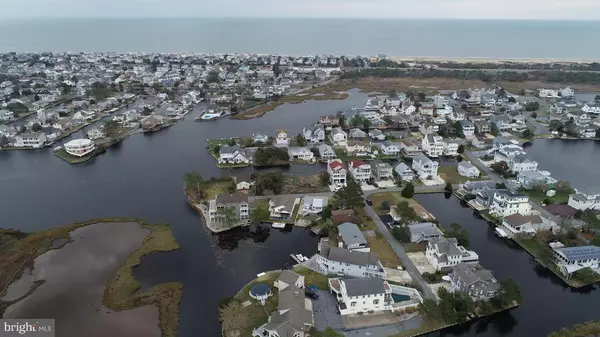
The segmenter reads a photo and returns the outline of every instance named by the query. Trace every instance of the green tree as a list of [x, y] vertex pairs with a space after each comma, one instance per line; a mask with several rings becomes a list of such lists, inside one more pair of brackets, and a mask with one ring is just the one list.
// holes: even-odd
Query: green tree
[[457, 238], [458, 244], [464, 246], [464, 247], [468, 247], [470, 243], [469, 240], [469, 235], [468, 233], [460, 224], [456, 223], [452, 223], [449, 230], [445, 231], [446, 238], [447, 237]]
[[103, 129], [107, 136], [110, 137], [114, 137], [118, 134], [119, 130], [119, 123], [115, 121], [111, 120], [106, 122], [103, 124]]
[[31, 129], [33, 132], [37, 132], [42, 130], [42, 126], [38, 123], [34, 123], [31, 128]]
[[267, 203], [257, 203], [252, 209], [250, 213], [250, 223], [254, 225], [257, 225], [262, 223], [268, 221], [270, 217], [270, 214]]
[[296, 139], [295, 139], [298, 146], [306, 146], [307, 142], [306, 138], [301, 134], [299, 133], [296, 137]]
[[460, 154], [464, 153], [465, 151], [465, 146], [462, 144], [458, 146], [457, 152]]
[[362, 123], [362, 127], [365, 129], [369, 129], [371, 127], [372, 123], [369, 119], [363, 118]]
[[523, 130], [522, 136], [526, 139], [532, 139], [535, 135], [533, 131], [531, 129], [527, 128], [524, 132]]
[[574, 273], [573, 277], [577, 279], [583, 283], [590, 283], [597, 282], [600, 277], [600, 275], [591, 269], [591, 268], [587, 267], [579, 270]]
[[491, 125], [490, 132], [493, 136], [497, 136], [499, 134], [499, 130], [495, 123], [492, 123]]
[[504, 161], [499, 161], [501, 162], [497, 162], [490, 165], [490, 169], [495, 172], [501, 174], [503, 174], [509, 171], [509, 167], [507, 163]]
[[223, 329], [227, 337], [239, 336], [242, 330], [248, 327], [251, 322], [251, 318], [248, 314], [249, 311], [245, 309], [239, 301], [232, 301], [226, 305], [222, 308], [219, 308], [219, 316], [221, 323], [222, 321]]
[[537, 112], [533, 111], [535, 112], [532, 112], [530, 116], [532, 117], [530, 118], [536, 119], [538, 117]]
[[516, 103], [516, 99], [512, 96], [510, 98], [509, 96], [508, 102], [512, 103]]
[[350, 120], [350, 126], [354, 128], [358, 128], [363, 127], [363, 123], [362, 119], [364, 118], [360, 117], [362, 116], [356, 115]]
[[595, 138], [600, 138], [600, 128], [598, 129], [597, 129], [595, 134]]
[[492, 304], [497, 308], [502, 308], [511, 305], [516, 302], [517, 304], [522, 302], [522, 298], [520, 292], [519, 286], [513, 278], [507, 278], [507, 279], [500, 281], [500, 287], [499, 294], [492, 300]]
[[382, 210], [390, 210], [390, 206], [389, 201], [385, 200], [381, 203], [380, 208]]
[[411, 241], [411, 238], [407, 227], [401, 227], [397, 226], [393, 228], [391, 232], [395, 239], [401, 242], [407, 243]]
[[414, 194], [414, 186], [411, 182], [407, 183], [403, 190], [402, 189], [401, 195], [406, 198], [412, 198]]
[[596, 95], [594, 99], [595, 102], [599, 103], [600, 101], [600, 95]]
[[348, 177], [347, 181], [346, 186], [342, 187], [336, 194], [338, 204], [341, 209], [352, 209], [364, 206], [364, 201], [363, 192], [361, 187], [352, 177]]
[[237, 208], [233, 206], [227, 206], [220, 208], [217, 210], [217, 214], [221, 222], [227, 226], [227, 227], [231, 227], [235, 225], [239, 221], [239, 217]]
[[0, 148], [8, 145], [8, 138], [4, 135], [0, 135]]
[[452, 193], [453, 191], [453, 187], [451, 183], [449, 181], [446, 185], [444, 190], [449, 193]]
[[324, 171], [319, 174], [319, 179], [322, 186], [326, 186], [329, 185], [330, 178], [330, 174], [326, 171]]
[[216, 71], [210, 71], [207, 76], [206, 81], [209, 83], [219, 83], [220, 81], [219, 77], [219, 73]]
[[391, 117], [387, 116], [386, 115], [383, 119], [383, 121], [387, 124], [385, 125], [392, 126], [394, 123]]
[[187, 193], [192, 193], [196, 201], [198, 201], [204, 197], [204, 193], [203, 189], [204, 185], [204, 181], [201, 175], [197, 172], [193, 171], [194, 172], [189, 172], [184, 174], [184, 183], [185, 183], [184, 187]]

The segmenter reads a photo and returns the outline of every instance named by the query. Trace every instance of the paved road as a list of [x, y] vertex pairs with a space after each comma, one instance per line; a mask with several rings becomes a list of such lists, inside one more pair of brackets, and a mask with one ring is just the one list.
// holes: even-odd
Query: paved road
[[423, 279], [421, 275], [410, 259], [407, 255], [402, 246], [392, 235], [388, 228], [377, 215], [370, 205], [366, 205], [365, 208], [366, 212], [372, 219], [384, 237], [388, 242], [407, 270], [413, 280], [419, 284], [424, 297], [427, 299], [436, 299], [434, 294], [430, 287]]

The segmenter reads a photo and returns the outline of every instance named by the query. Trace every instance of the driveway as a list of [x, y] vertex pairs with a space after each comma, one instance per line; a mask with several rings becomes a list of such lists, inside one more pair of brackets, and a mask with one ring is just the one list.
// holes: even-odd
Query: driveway
[[340, 314], [337, 313], [337, 305], [336, 300], [330, 292], [325, 290], [318, 290], [319, 299], [312, 301], [314, 315], [315, 325], [316, 328], [321, 331], [328, 327], [330, 327], [335, 330], [345, 330], [344, 325]]

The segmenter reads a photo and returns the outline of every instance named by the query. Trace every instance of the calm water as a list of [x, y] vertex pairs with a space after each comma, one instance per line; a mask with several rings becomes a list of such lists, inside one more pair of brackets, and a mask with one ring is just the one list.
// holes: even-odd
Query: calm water
[[495, 337], [503, 336], [536, 337], [546, 336], [549, 332], [584, 321], [600, 319], [600, 314], [597, 309], [600, 302], [600, 293], [593, 287], [577, 290], [566, 287], [554, 274], [539, 266], [532, 257], [518, 246], [495, 236], [491, 227], [484, 221], [474, 216], [472, 209], [460, 206], [458, 200], [452, 196], [447, 200], [444, 194], [416, 195], [416, 200], [435, 216], [446, 229], [452, 223], [459, 223], [469, 232], [471, 248], [479, 254], [481, 265], [492, 270], [498, 279], [513, 277], [519, 285], [523, 300], [521, 306], [510, 311], [498, 314], [491, 318], [483, 319], [447, 331], [442, 335], [478, 336]]
[[591, 184], [600, 185], [600, 176], [598, 169], [600, 166], [600, 142], [589, 140], [534, 140], [530, 146], [525, 147], [526, 152], [535, 160], [538, 162], [541, 169], [549, 171], [554, 179], [569, 181], [572, 187], [589, 187]]
[[316, 53], [376, 55], [380, 53], [397, 56], [433, 56], [456, 57], [598, 59], [600, 45], [594, 43], [600, 30], [600, 22], [563, 21], [457, 20], [411, 20], [405, 19], [389, 20], [331, 19], [199, 19], [56, 19], [0, 22], [0, 30], [11, 32], [3, 35], [0, 51], [103, 51], [126, 52], [233, 52], [302, 54]]

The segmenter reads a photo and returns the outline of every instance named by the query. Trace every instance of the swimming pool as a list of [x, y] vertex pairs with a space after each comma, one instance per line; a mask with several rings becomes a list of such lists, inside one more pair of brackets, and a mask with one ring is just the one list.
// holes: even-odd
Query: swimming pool
[[401, 294], [392, 293], [391, 296], [395, 303], [397, 303], [410, 300], [411, 299], [410, 296]]

